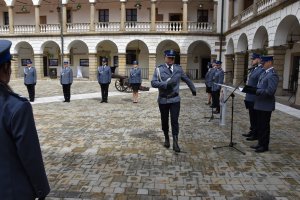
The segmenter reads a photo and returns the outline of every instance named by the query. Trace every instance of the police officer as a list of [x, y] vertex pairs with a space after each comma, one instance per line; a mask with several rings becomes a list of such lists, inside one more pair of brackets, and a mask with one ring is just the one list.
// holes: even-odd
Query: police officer
[[212, 94], [211, 88], [212, 86], [213, 81], [213, 77], [215, 69], [214, 67], [215, 65], [215, 61], [211, 62], [213, 63], [208, 63], [208, 70], [205, 76], [206, 93], [208, 94], [208, 103], [207, 101], [206, 105], [210, 105], [211, 104]]
[[110, 66], [107, 65], [107, 58], [102, 58], [102, 66], [99, 66], [98, 69], [98, 73], [97, 78], [101, 88], [101, 92], [102, 98], [101, 103], [106, 102], [104, 103], [108, 103], [108, 93], [109, 85], [111, 82], [111, 77], [112, 75]]
[[130, 72], [129, 83], [133, 91], [133, 103], [137, 103], [138, 101], [138, 91], [141, 85], [142, 81], [141, 73], [141, 69], [138, 66], [138, 61], [133, 61], [133, 68], [130, 69]]
[[164, 133], [165, 139], [164, 145], [166, 148], [170, 148], [169, 133], [169, 112], [171, 116], [171, 121], [173, 141], [173, 150], [176, 152], [180, 152], [180, 148], [178, 144], [178, 139], [179, 127], [178, 120], [180, 109], [180, 103], [179, 88], [180, 80], [183, 80], [188, 85], [194, 96], [196, 96], [196, 91], [195, 87], [193, 83], [187, 76], [184, 72], [180, 65], [174, 64], [176, 53], [174, 50], [167, 50], [164, 52], [165, 58], [165, 64], [160, 65], [156, 67], [151, 83], [152, 87], [160, 89], [159, 90], [158, 102], [161, 115], [161, 119], [162, 129]]
[[69, 67], [69, 63], [68, 61], [64, 61], [64, 67], [62, 68], [60, 82], [62, 86], [63, 90], [64, 98], [65, 99], [64, 102], [70, 102], [71, 92], [71, 86], [73, 82], [73, 72], [71, 68]]
[[223, 84], [224, 82], [224, 72], [222, 68], [221, 67], [222, 62], [220, 61], [216, 61], [216, 65], [215, 63], [216, 68], [213, 74], [213, 83], [211, 88], [212, 92], [212, 108], [216, 108], [216, 110], [212, 113], [216, 114], [220, 113], [220, 94], [221, 86], [216, 84]]
[[29, 60], [27, 60], [27, 65], [24, 69], [24, 84], [26, 85], [29, 95], [30, 102], [34, 102], [35, 96], [35, 87], [37, 80], [36, 70], [35, 67], [32, 66], [32, 62], [29, 58]]
[[14, 93], [8, 84], [10, 80], [11, 70], [11, 59], [10, 50], [11, 42], [7, 40], [0, 40], [0, 122], [0, 189], [0, 200], [13, 200], [20, 199], [24, 200], [45, 199], [50, 190], [50, 189], [44, 167], [39, 141], [33, 115], [31, 104], [25, 99]]
[[[248, 137], [247, 140], [251, 141], [259, 139], [258, 138], [256, 124], [256, 114], [254, 108], [254, 106], [255, 94], [247, 93], [246, 94], [245, 101], [244, 99], [246, 110], [247, 108], [249, 112], [250, 126], [250, 132], [247, 134], [243, 134], [243, 136]], [[248, 74], [247, 85], [252, 87], [256, 87], [260, 76], [264, 71], [263, 67], [260, 63], [261, 59], [259, 54], [253, 53], [251, 59], [252, 59], [252, 63], [251, 68], [247, 69], [249, 70]]]
[[273, 56], [264, 56], [260, 59], [262, 59], [264, 71], [260, 76], [258, 80], [257, 88], [256, 93], [254, 105], [254, 109], [256, 110], [257, 124], [258, 140], [258, 144], [250, 147], [256, 150], [254, 152], [260, 153], [268, 151], [269, 147], [270, 135], [270, 122], [272, 111], [276, 110], [275, 109], [275, 94], [278, 84], [279, 78], [273, 67]]

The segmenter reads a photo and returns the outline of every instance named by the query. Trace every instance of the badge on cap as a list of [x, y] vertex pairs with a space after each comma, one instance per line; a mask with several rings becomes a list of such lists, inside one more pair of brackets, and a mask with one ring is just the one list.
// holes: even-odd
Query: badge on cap
[[32, 62], [29, 58], [26, 62], [28, 63], [26, 64], [32, 64]]
[[138, 61], [133, 61], [133, 65], [138, 65]]
[[164, 51], [165, 58], [166, 57], [175, 57], [176, 55], [176, 51], [172, 50], [168, 50]]
[[68, 61], [64, 61], [64, 64], [69, 64], [69, 62]]
[[262, 56], [261, 58], [262, 62], [274, 61], [273, 60], [273, 56]]
[[221, 65], [223, 63], [221, 61], [217, 61], [215, 62], [217, 65]]
[[253, 53], [251, 59], [254, 60], [258, 58], [262, 58], [261, 57], [259, 54]]

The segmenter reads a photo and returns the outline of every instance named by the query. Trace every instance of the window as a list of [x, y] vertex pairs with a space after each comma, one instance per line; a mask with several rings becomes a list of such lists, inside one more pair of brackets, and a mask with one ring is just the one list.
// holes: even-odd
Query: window
[[197, 22], [208, 22], [208, 10], [198, 10], [198, 13]]
[[8, 12], [3, 12], [4, 25], [9, 25], [9, 17]]
[[99, 22], [109, 22], [109, 9], [100, 9], [99, 12]]
[[135, 61], [137, 58], [137, 51], [135, 50], [126, 50], [126, 64], [131, 65], [132, 65], [133, 61]]
[[136, 23], [137, 19], [137, 9], [126, 9], [126, 21], [135, 21]]
[[72, 23], [72, 11], [69, 9], [67, 9], [67, 23]]

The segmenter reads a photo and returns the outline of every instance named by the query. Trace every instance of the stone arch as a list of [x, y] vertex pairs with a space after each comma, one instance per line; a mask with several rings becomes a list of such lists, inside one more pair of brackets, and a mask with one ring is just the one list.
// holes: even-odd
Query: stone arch
[[228, 44], [226, 50], [226, 54], [234, 54], [234, 43], [232, 38], [230, 38], [228, 42]]
[[242, 34], [241, 35], [238, 40], [237, 47], [237, 52], [246, 52], [248, 49], [248, 39], [246, 34], [244, 33]]
[[296, 16], [292, 15], [289, 15], [282, 19], [277, 28], [275, 35], [274, 42], [274, 46], [276, 46], [285, 45], [290, 38], [288, 37], [292, 34], [293, 34], [297, 35], [300, 34], [300, 30], [299, 21]]
[[166, 50], [171, 49], [175, 50], [178, 54], [178, 56], [176, 56], [175, 63], [180, 64], [180, 58], [179, 54], [180, 52], [180, 48], [177, 42], [176, 42], [172, 40], [163, 40], [157, 45], [156, 52], [156, 65], [158, 65], [164, 63], [164, 51]]
[[[59, 67], [60, 65], [61, 67], [61, 50], [59, 45], [54, 41], [50, 40], [43, 43], [41, 46], [40, 52], [43, 54], [43, 61], [44, 59], [43, 66], [43, 73], [44, 77], [58, 75]], [[49, 74], [52, 73], [51, 75]], [[55, 73], [56, 71], [56, 75]]]
[[268, 47], [269, 45], [269, 37], [267, 29], [266, 30], [265, 26], [260, 26], [256, 31], [254, 35], [252, 47], [252, 49], [263, 49]]
[[188, 65], [187, 73], [190, 77], [192, 79], [197, 79], [204, 78], [207, 71], [208, 70], [207, 65], [211, 58], [211, 49], [207, 42], [200, 40], [192, 42], [188, 48], [187, 67]]
[[149, 51], [148, 47], [145, 42], [144, 42], [141, 40], [131, 40], [126, 46], [126, 75], [129, 75], [129, 71], [132, 66], [132, 61], [135, 60], [139, 61], [139, 66], [141, 67], [142, 71], [142, 78], [147, 79], [148, 79], [149, 75]]
[[26, 59], [31, 59], [32, 63], [33, 62], [34, 67], [35, 66], [34, 57], [34, 52], [33, 48], [29, 42], [25, 41], [21, 41], [17, 43], [14, 48], [14, 54], [16, 54], [18, 59], [18, 66], [15, 66], [19, 68], [16, 70], [18, 75], [16, 76], [21, 77], [25, 76], [24, 75], [24, 68], [26, 65]]
[[108, 65], [111, 66], [111, 69], [114, 74], [118, 66], [118, 47], [115, 42], [114, 42], [110, 40], [102, 40], [104, 41], [100, 41], [96, 46], [97, 58], [97, 64], [99, 67], [102, 63], [101, 64], [101, 59], [102, 57], [106, 57], [108, 60]]

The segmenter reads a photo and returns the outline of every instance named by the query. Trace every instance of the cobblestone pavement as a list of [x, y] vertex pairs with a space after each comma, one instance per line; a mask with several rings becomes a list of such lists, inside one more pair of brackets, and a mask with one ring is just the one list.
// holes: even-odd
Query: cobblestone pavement
[[[176, 154], [170, 149], [164, 149], [163, 144], [163, 135], [160, 129], [160, 119], [158, 107], [156, 101], [157, 93], [141, 93], [140, 104], [132, 104], [130, 94], [125, 94], [121, 96], [109, 97], [109, 104], [100, 104], [98, 99], [87, 99], [72, 101], [68, 104], [60, 102], [33, 105], [36, 123], [42, 148], [46, 169], [52, 190], [47, 199], [51, 200], [66, 199], [73, 200], [78, 199], [159, 200], [163, 199], [188, 200], [259, 199], [265, 200], [274, 199], [283, 200], [288, 199], [292, 200], [300, 199], [300, 141], [299, 137], [300, 123], [299, 119], [278, 111], [273, 112], [271, 122], [271, 143], [269, 152], [261, 154], [255, 153], [248, 147], [255, 142], [248, 142], [240, 135], [247, 132], [249, 127], [248, 116], [243, 104], [243, 98], [237, 95], [234, 119], [234, 141], [238, 143], [236, 147], [245, 152], [245, 156], [233, 149], [227, 148], [213, 150], [213, 146], [225, 145], [229, 144], [230, 136], [230, 106], [228, 104], [226, 126], [219, 126], [217, 119], [210, 122], [203, 118], [210, 115], [210, 110], [204, 103], [206, 99], [204, 88], [198, 88], [198, 96], [194, 98], [189, 90], [182, 90], [179, 144], [184, 152]], [[72, 92], [99, 92], [96, 82], [75, 82], [81, 90], [73, 88]], [[42, 85], [38, 89], [45, 97], [60, 94], [54, 88], [55, 84], [49, 81], [49, 85]], [[17, 81], [11, 83], [17, 91], [25, 91], [23, 86], [16, 87], [21, 83]]]

